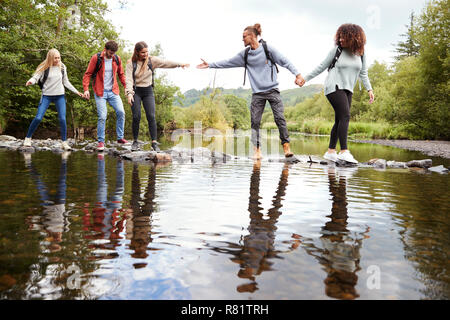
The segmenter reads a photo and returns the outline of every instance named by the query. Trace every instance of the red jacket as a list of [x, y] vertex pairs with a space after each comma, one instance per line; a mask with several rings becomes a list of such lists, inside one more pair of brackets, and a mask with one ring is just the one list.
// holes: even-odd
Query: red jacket
[[[118, 83], [116, 79], [116, 74], [118, 73], [120, 81], [125, 89], [126, 87], [126, 83], [125, 74], [122, 67], [122, 62], [119, 56], [119, 65], [118, 67], [114, 58], [112, 63], [113, 75], [113, 86], [112, 90], [115, 94], [119, 95], [119, 88]], [[104, 63], [102, 63], [100, 68], [93, 83], [93, 90], [97, 96], [102, 97], [104, 90], [104, 74], [105, 70]], [[97, 54], [92, 56], [86, 71], [83, 77], [83, 87], [84, 91], [88, 90], [92, 74], [94, 73], [97, 62]], [[100, 57], [104, 57], [105, 53], [104, 49]]]

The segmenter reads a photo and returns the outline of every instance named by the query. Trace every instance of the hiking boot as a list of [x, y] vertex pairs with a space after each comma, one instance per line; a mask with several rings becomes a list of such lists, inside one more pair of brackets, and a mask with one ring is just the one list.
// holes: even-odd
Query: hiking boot
[[290, 144], [287, 142], [283, 144], [283, 148], [286, 159], [288, 157], [292, 157], [294, 154], [291, 152], [290, 148]]
[[31, 147], [31, 138], [27, 138], [27, 136], [24, 140], [23, 146], [27, 147]]
[[260, 147], [254, 147], [254, 153], [252, 158], [255, 160], [259, 160], [262, 159], [262, 156]]
[[131, 151], [137, 151], [141, 148], [139, 148], [139, 144], [138, 141], [133, 141], [131, 148]]
[[326, 152], [323, 157], [325, 159], [330, 161], [335, 162], [338, 160], [337, 155], [335, 152], [333, 153]]
[[119, 140], [118, 138], [117, 143], [124, 144], [128, 143], [128, 141], [123, 138], [120, 139]]
[[97, 150], [100, 151], [104, 151], [105, 147], [104, 142], [99, 142], [97, 146]]
[[157, 152], [161, 151], [158, 145], [159, 145], [159, 143], [155, 141], [156, 142], [152, 142], [152, 149]]
[[353, 156], [350, 152], [350, 151], [346, 150], [348, 151], [342, 152], [338, 155], [337, 154], [337, 159], [342, 160], [348, 162], [357, 164], [358, 162]]
[[61, 145], [63, 149], [63, 150], [68, 151], [68, 150], [72, 150], [71, 146], [66, 142], [68, 141], [63, 141]]

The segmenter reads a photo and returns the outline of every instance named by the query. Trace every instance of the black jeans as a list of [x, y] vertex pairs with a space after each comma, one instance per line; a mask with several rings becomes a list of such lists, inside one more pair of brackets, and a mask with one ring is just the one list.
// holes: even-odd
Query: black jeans
[[285, 118], [284, 115], [284, 106], [281, 97], [280, 93], [277, 89], [273, 89], [266, 92], [256, 93], [252, 94], [251, 109], [251, 127], [252, 131], [251, 138], [253, 145], [259, 147], [260, 145], [260, 137], [259, 132], [261, 120], [264, 110], [267, 101], [269, 101], [274, 117], [275, 122], [278, 128], [280, 136], [281, 144], [283, 144], [290, 141]]
[[133, 140], [137, 141], [139, 133], [140, 120], [141, 116], [141, 101], [145, 111], [151, 138], [153, 140], [157, 140], [157, 129], [155, 113], [155, 100], [152, 86], [148, 87], [136, 87], [132, 109], [133, 120], [132, 122]]
[[329, 149], [335, 149], [337, 144], [338, 139], [339, 139], [341, 150], [347, 149], [347, 139], [350, 116], [350, 110], [352, 99], [352, 92], [345, 90], [338, 89], [336, 85], [336, 91], [327, 95], [327, 98], [331, 104], [335, 112], [335, 122], [333, 127], [331, 131], [330, 138]]

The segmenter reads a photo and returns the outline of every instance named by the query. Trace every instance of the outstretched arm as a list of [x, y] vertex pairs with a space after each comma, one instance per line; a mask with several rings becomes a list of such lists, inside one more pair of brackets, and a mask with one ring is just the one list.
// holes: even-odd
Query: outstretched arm
[[208, 63], [205, 60], [201, 59], [204, 62], [196, 67], [200, 69], [212, 68], [216, 68], [220, 69], [225, 68], [244, 67], [244, 56], [242, 51], [235, 56], [230, 59], [216, 62]]
[[306, 74], [305, 80], [308, 81], [312, 79], [320, 74], [327, 69], [333, 60], [334, 57], [336, 52], [337, 47], [335, 46], [328, 54], [327, 56], [320, 65], [316, 67], [312, 72], [307, 75]]
[[184, 68], [188, 68], [190, 65], [187, 63], [173, 62], [175, 61], [165, 60], [158, 57], [153, 56], [150, 58], [153, 66], [153, 68], [175, 68], [180, 67], [184, 69]]

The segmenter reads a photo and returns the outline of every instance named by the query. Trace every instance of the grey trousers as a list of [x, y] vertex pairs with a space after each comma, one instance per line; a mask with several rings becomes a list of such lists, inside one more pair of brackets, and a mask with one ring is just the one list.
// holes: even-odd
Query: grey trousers
[[266, 92], [258, 93], [254, 93], [252, 96], [251, 106], [250, 110], [251, 114], [251, 127], [252, 131], [251, 138], [253, 145], [259, 147], [260, 145], [260, 132], [259, 132], [262, 115], [267, 101], [269, 101], [274, 117], [275, 122], [278, 128], [280, 136], [281, 144], [283, 144], [290, 141], [285, 118], [284, 115], [284, 106], [282, 102], [280, 93], [277, 89], [273, 89]]

